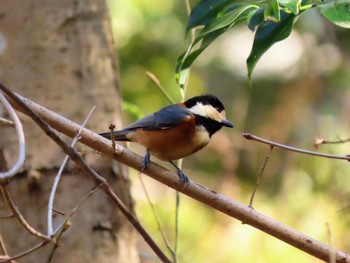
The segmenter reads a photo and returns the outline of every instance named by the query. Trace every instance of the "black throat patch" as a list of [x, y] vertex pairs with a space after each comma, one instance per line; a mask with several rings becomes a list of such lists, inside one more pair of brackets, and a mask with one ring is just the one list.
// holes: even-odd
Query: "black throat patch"
[[200, 125], [204, 127], [208, 132], [210, 137], [222, 128], [223, 125], [220, 123], [211, 119], [196, 114], [196, 125]]

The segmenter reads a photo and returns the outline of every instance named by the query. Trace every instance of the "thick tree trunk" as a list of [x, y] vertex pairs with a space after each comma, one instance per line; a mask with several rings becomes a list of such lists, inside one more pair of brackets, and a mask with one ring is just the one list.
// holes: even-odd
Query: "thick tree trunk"
[[[92, 107], [96, 104], [96, 108], [86, 127], [98, 132], [108, 130], [109, 123], [120, 123], [120, 100], [118, 94], [118, 77], [105, 0], [30, 0], [26, 1], [16, 0], [2, 0], [0, 8], [0, 80], [16, 92], [77, 122], [82, 122]], [[54, 257], [53, 262], [138, 262], [135, 246], [135, 236], [133, 230], [103, 193], [98, 192], [88, 200], [73, 218], [71, 227], [65, 234], [60, 247]], [[30, 120], [22, 116], [27, 144], [27, 157], [25, 170], [22, 176], [18, 176], [10, 182], [10, 189], [23, 214], [34, 227], [45, 233], [48, 196], [54, 176], [63, 159], [63, 152]], [[90, 178], [71, 167], [62, 179], [55, 201], [55, 208], [68, 213], [94, 185]], [[129, 191], [129, 182], [122, 168], [115, 176], [110, 168], [111, 163], [89, 149], [82, 148], [85, 157], [93, 167], [115, 185], [120, 198], [132, 209], [132, 202]], [[39, 241], [31, 236], [13, 219], [0, 219], [0, 232], [11, 256], [23, 251]], [[10, 167], [16, 158], [17, 152], [16, 136], [13, 128], [0, 128], [0, 150], [4, 155], [7, 163]], [[19, 262], [45, 262], [51, 249], [48, 245], [39, 251], [25, 257]], [[0, 199], [0, 216], [8, 213], [5, 203]], [[112, 231], [100, 230], [107, 228], [95, 226], [107, 226]], [[56, 224], [60, 223], [61, 216], [57, 216]], [[2, 109], [1, 114], [7, 115]]]

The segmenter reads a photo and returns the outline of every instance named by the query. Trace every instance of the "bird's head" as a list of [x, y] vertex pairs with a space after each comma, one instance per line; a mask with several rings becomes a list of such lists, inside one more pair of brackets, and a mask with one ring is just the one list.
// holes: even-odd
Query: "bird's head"
[[219, 130], [224, 126], [232, 128], [234, 127], [232, 123], [226, 119], [225, 109], [222, 103], [216, 96], [208, 94], [201, 95], [191, 98], [184, 102], [185, 106], [196, 116], [196, 120], [197, 124], [203, 126], [208, 131], [210, 136], [211, 136]]

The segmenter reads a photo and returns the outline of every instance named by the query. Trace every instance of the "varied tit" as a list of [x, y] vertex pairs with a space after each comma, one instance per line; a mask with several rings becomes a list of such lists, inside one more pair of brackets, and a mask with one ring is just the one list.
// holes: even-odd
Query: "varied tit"
[[[205, 94], [206, 95], [197, 96], [189, 99], [183, 103], [174, 104], [163, 108], [158, 111], [139, 120], [118, 131], [113, 131], [115, 141], [129, 141], [138, 143], [146, 147], [147, 151], [142, 164], [142, 172], [149, 166], [151, 154], [161, 160], [169, 162], [175, 167], [182, 183], [187, 184], [188, 179], [173, 161], [177, 160], [192, 154], [198, 151], [207, 145], [212, 135], [218, 131], [224, 126], [233, 128], [233, 124], [226, 119], [224, 107], [220, 100], [216, 96]], [[111, 140], [111, 132], [101, 133], [100, 135]]]

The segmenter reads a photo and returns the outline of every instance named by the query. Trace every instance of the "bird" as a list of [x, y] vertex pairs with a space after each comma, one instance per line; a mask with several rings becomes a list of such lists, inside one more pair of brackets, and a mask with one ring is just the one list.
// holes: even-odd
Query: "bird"
[[[120, 130], [113, 131], [113, 136], [115, 141], [128, 141], [138, 143], [146, 148], [146, 153], [142, 161], [141, 171], [145, 171], [149, 167], [151, 155], [162, 161], [170, 162], [176, 169], [181, 182], [185, 185], [189, 183], [189, 179], [173, 161], [181, 159], [194, 153], [205, 147], [209, 143], [211, 136], [224, 127], [234, 128], [234, 125], [226, 117], [224, 105], [216, 96], [209, 94], [204, 94], [193, 97], [181, 103], [174, 104], [167, 106], [152, 114], [146, 116]], [[99, 134], [108, 139], [112, 138], [112, 132], [105, 132]]]

